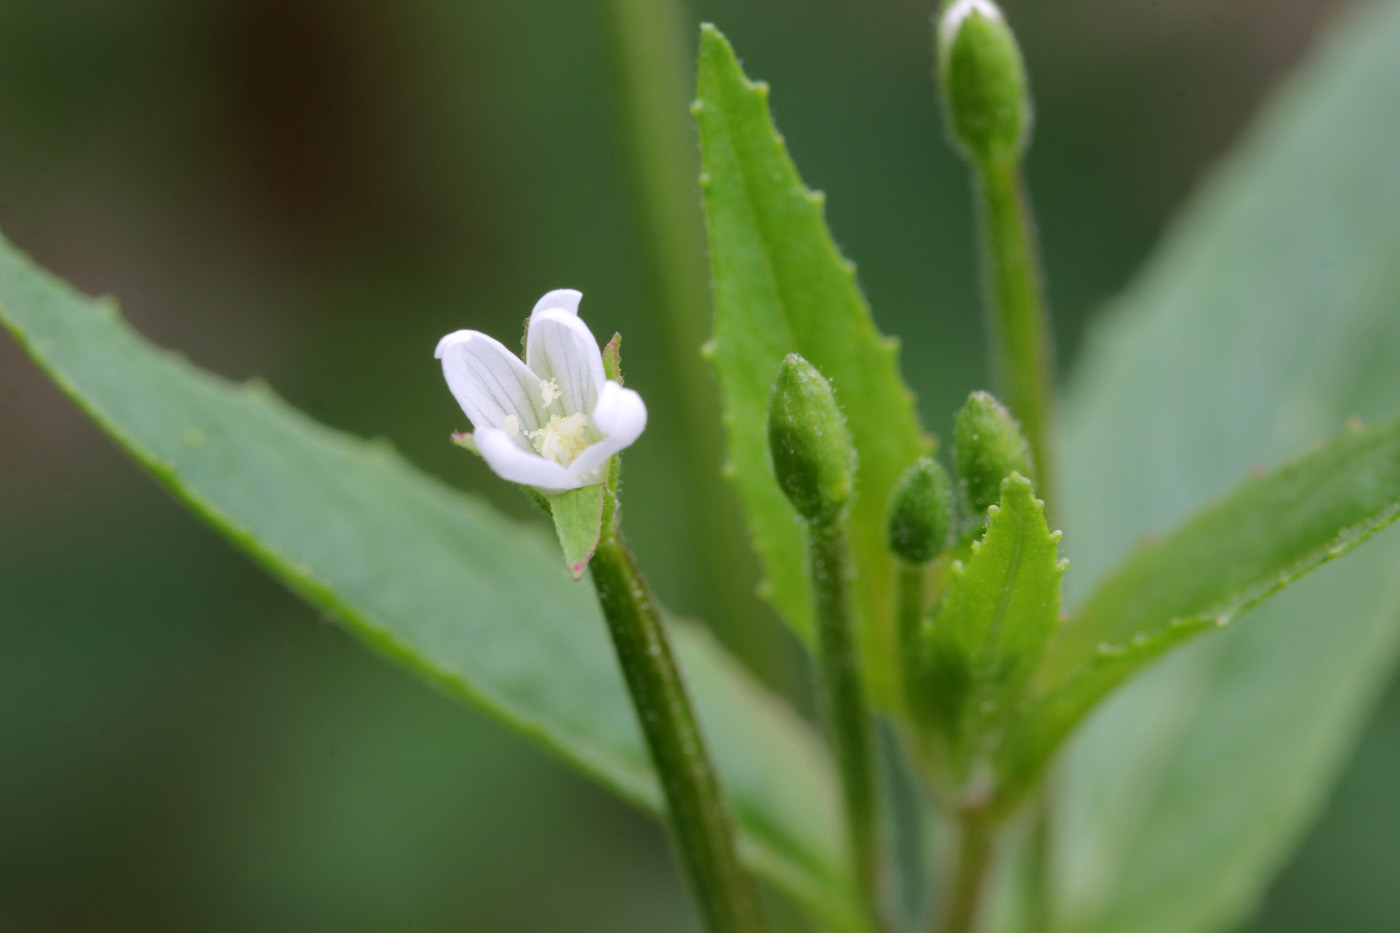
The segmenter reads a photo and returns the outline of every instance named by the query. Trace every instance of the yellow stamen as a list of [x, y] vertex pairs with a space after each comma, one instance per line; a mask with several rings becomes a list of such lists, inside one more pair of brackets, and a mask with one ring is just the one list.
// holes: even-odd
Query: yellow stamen
[[552, 416], [547, 424], [539, 430], [528, 432], [527, 436], [540, 456], [567, 466], [587, 447], [597, 439], [597, 433], [587, 416], [580, 412], [564, 417]]
[[519, 418], [515, 415], [508, 415], [501, 422], [500, 428], [508, 438], [515, 438], [520, 432], [520, 425]]

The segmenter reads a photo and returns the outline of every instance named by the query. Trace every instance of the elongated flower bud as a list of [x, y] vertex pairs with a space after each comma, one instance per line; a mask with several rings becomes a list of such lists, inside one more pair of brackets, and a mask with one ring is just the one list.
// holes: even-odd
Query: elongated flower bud
[[892, 496], [887, 529], [889, 547], [896, 555], [908, 563], [919, 565], [929, 562], [945, 549], [952, 525], [952, 502], [949, 476], [935, 459], [924, 457], [915, 462], [902, 476]]
[[955, 468], [964, 497], [974, 514], [981, 514], [999, 500], [1002, 480], [1013, 472], [1034, 479], [1032, 460], [1028, 444], [1017, 423], [1006, 409], [989, 393], [978, 391], [972, 393], [956, 418], [954, 430]]
[[998, 6], [991, 0], [953, 0], [942, 13], [937, 26], [937, 53], [940, 84], [950, 136], [969, 158], [984, 164], [1002, 164], [1018, 161], [1027, 143], [1032, 113], [1024, 64], [1018, 45]]
[[826, 525], [840, 517], [853, 492], [855, 465], [854, 449], [846, 424], [829, 383], [813, 366], [797, 354], [790, 354], [781, 363], [770, 399], [768, 428], [772, 459], [779, 484], [801, 517], [814, 524]]

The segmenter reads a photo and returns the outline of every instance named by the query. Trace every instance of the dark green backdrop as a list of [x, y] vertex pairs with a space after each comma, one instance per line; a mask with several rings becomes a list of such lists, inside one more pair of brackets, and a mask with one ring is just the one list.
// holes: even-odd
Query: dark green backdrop
[[[287, 398], [337, 427], [390, 438], [419, 464], [527, 516], [523, 502], [445, 440], [464, 424], [430, 355], [441, 333], [471, 326], [508, 336], [545, 289], [577, 286], [597, 332], [623, 331], [629, 381], [649, 398], [651, 428], [627, 459], [629, 533], [661, 595], [680, 610], [722, 620], [721, 634], [779, 683], [802, 683], [789, 640], [755, 598], [747, 560], [712, 587], [688, 515], [707, 514], [738, 543], [735, 503], [724, 486], [690, 494], [677, 484], [689, 458], [719, 462], [679, 414], [687, 384], [668, 348], [622, 108], [609, 3], [599, 0], [374, 3], [319, 0], [17, 2], [0, 5], [0, 225], [16, 243], [88, 291], [119, 295], [130, 320], [152, 337], [233, 378], [262, 373]], [[363, 652], [196, 523], [121, 457], [6, 339], [0, 339], [0, 930], [353, 930], [594, 931], [687, 929], [687, 911], [659, 829], [475, 712], [462, 709]], [[1340, 3], [1293, 0], [1020, 2], [1006, 4], [1029, 58], [1039, 110], [1029, 174], [1040, 214], [1063, 367], [1093, 309], [1125, 282], [1173, 212]], [[943, 141], [930, 76], [929, 0], [700, 0], [685, 11], [684, 56], [701, 17], [724, 27], [753, 75], [772, 83], [775, 115], [809, 184], [827, 190], [833, 231], [856, 262], [882, 328], [905, 337], [904, 366], [930, 427], [946, 431], [946, 411], [984, 378], [965, 176]], [[1400, 924], [1399, 693], [1393, 690], [1325, 818], [1273, 891], [1255, 931], [1375, 931]]]

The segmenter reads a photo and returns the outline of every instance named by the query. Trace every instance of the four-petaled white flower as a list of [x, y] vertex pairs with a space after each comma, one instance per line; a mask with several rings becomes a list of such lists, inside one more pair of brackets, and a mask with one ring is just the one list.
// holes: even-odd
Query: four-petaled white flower
[[646, 408], [639, 394], [605, 378], [602, 357], [596, 338], [577, 315], [582, 293], [568, 288], [550, 292], [538, 301], [529, 318], [524, 362], [493, 337], [465, 329], [443, 337], [435, 350], [450, 389], [474, 427], [475, 444], [488, 465], [501, 477], [551, 494], [604, 482], [607, 462], [615, 454], [634, 443], [646, 426]]

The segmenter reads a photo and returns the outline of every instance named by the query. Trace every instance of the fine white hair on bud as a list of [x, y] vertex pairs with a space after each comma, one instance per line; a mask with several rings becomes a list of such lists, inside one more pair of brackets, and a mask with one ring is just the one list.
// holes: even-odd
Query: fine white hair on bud
[[610, 458], [636, 441], [646, 426], [646, 407], [638, 393], [606, 378], [598, 341], [578, 316], [579, 291], [563, 289], [547, 293], [536, 305], [529, 320], [524, 361], [492, 337], [467, 329], [444, 336], [436, 348], [449, 388], [473, 425], [475, 446], [492, 470], [504, 479], [532, 487], [547, 495], [604, 482]]
[[998, 6], [991, 0], [958, 0], [948, 6], [939, 19], [937, 28], [939, 51], [940, 55], [946, 56], [961, 25], [969, 16], [975, 13], [989, 19], [1002, 20], [1003, 16]]

